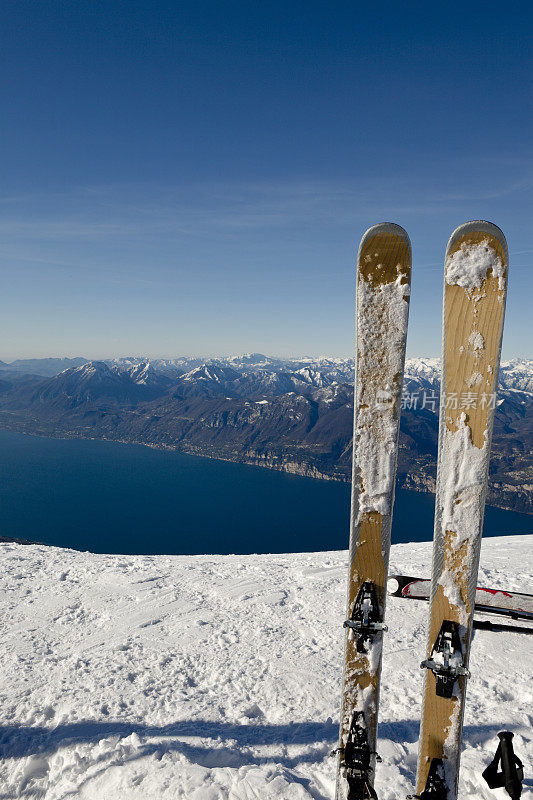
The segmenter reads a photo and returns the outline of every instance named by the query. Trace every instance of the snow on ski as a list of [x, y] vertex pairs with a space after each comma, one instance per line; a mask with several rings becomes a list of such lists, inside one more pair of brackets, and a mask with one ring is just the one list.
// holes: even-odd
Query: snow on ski
[[508, 259], [506, 240], [501, 230], [491, 223], [476, 221], [461, 226], [452, 233], [446, 252], [444, 291], [443, 347], [437, 486], [428, 650], [423, 666], [426, 670], [417, 777], [417, 796], [423, 800], [455, 800], [457, 792], [464, 707], [472, 627], [499, 365], [506, 294]]
[[363, 236], [358, 253], [356, 288], [356, 345], [352, 493], [350, 536], [347, 626], [344, 681], [339, 738], [336, 800], [363, 800], [376, 797], [373, 787], [376, 756], [377, 722], [386, 590], [403, 376], [410, 290], [411, 247], [408, 235], [399, 225], [383, 223], [369, 229]]
[[[479, 612], [500, 614], [516, 618], [533, 619], [533, 595], [500, 589], [492, 589], [484, 587], [477, 587], [475, 597], [475, 611]], [[431, 579], [402, 575], [390, 575], [386, 586], [388, 595], [402, 598], [428, 601], [430, 597]]]

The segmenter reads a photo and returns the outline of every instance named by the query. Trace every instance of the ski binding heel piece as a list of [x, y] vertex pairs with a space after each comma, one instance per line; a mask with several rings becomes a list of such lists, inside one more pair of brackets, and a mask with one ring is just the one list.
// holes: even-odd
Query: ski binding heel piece
[[[514, 752], [512, 743], [513, 733], [504, 731], [498, 733], [500, 741], [493, 760], [481, 775], [491, 789], [500, 788], [505, 788], [506, 791], [513, 800], [519, 800], [522, 792], [523, 772], [523, 765], [521, 761]], [[498, 766], [502, 767], [498, 772]]]
[[425, 788], [420, 795], [408, 795], [408, 800], [448, 800], [448, 793], [445, 779], [444, 764], [443, 760], [439, 758], [432, 758], [428, 774]]
[[367, 731], [363, 711], [354, 711], [349, 732], [341, 757], [341, 768], [345, 776], [349, 788], [347, 800], [377, 800], [377, 796], [370, 780], [370, 773], [372, 772], [371, 761], [372, 752], [368, 744]]
[[373, 582], [369, 581], [365, 581], [359, 590], [355, 601], [350, 619], [344, 621], [344, 627], [351, 629], [355, 633], [357, 653], [366, 653], [368, 644], [372, 638], [376, 633], [388, 630], [387, 626], [380, 621], [380, 610], [375, 587]]
[[455, 680], [460, 676], [470, 677], [470, 672], [463, 664], [463, 656], [459, 634], [459, 626], [457, 622], [444, 619], [432, 649], [430, 658], [421, 662], [421, 668], [426, 668], [432, 671], [436, 679], [436, 695], [447, 698], [452, 698]]

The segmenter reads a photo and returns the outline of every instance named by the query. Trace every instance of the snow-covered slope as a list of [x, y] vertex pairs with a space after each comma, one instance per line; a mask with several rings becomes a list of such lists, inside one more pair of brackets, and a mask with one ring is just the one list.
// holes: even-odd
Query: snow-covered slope
[[[99, 800], [219, 800], [329, 800], [333, 795], [335, 761], [327, 755], [336, 743], [340, 689], [347, 552], [274, 556], [103, 556], [45, 547], [4, 544], [0, 546], [1, 627], [0, 632], [0, 680], [1, 722], [0, 797]], [[505, 798], [503, 792], [490, 792], [480, 774], [494, 753], [499, 729], [513, 730], [516, 750], [526, 765], [533, 761], [531, 661], [533, 640], [525, 635], [478, 631], [473, 644], [460, 795], [462, 800]], [[427, 605], [390, 597], [385, 648], [379, 752], [382, 757], [376, 784], [380, 800], [402, 800], [413, 790], [422, 681], [419, 665], [425, 650]], [[532, 582], [532, 536], [493, 538], [483, 542], [481, 581], [486, 585], [527, 591]], [[390, 570], [422, 575], [429, 573], [430, 543], [393, 546]]]

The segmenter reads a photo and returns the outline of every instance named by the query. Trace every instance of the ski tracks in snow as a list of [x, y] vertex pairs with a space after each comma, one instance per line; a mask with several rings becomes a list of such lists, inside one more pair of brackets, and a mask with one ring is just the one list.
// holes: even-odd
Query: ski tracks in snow
[[[336, 745], [343, 650], [346, 552], [245, 556], [104, 556], [46, 547], [0, 544], [1, 629], [0, 634], [0, 798], [123, 800], [182, 798], [189, 800], [328, 800], [333, 796], [335, 761], [328, 754]], [[532, 760], [530, 665], [532, 652], [531, 638], [514, 634], [477, 631], [473, 647], [465, 724], [461, 798], [491, 798], [480, 777], [495, 748], [498, 729], [514, 730], [516, 751], [525, 763]], [[380, 763], [376, 785], [380, 800], [398, 800], [413, 790], [422, 685], [419, 663], [425, 650], [427, 605], [389, 597], [380, 716]], [[533, 537], [505, 537], [484, 542], [480, 582], [528, 592], [532, 577], [523, 573]], [[391, 570], [429, 574], [431, 543], [393, 546]]]

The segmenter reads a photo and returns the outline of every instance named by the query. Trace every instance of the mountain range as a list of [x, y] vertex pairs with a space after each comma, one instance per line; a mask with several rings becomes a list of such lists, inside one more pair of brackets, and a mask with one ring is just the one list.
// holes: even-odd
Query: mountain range
[[[243, 462], [319, 478], [349, 481], [351, 473], [351, 436], [353, 416], [353, 360], [338, 358], [276, 359], [257, 353], [215, 359], [184, 358], [148, 360], [135, 357], [90, 362], [82, 358], [20, 360], [7, 364], [0, 361], [0, 427], [48, 436], [94, 438], [137, 443], [220, 459]], [[532, 457], [533, 431], [533, 360], [516, 359], [502, 363], [495, 423], [488, 502], [499, 507], [533, 513]], [[422, 491], [435, 491], [440, 368], [439, 358], [408, 358], [404, 379], [398, 472], [399, 486]]]

